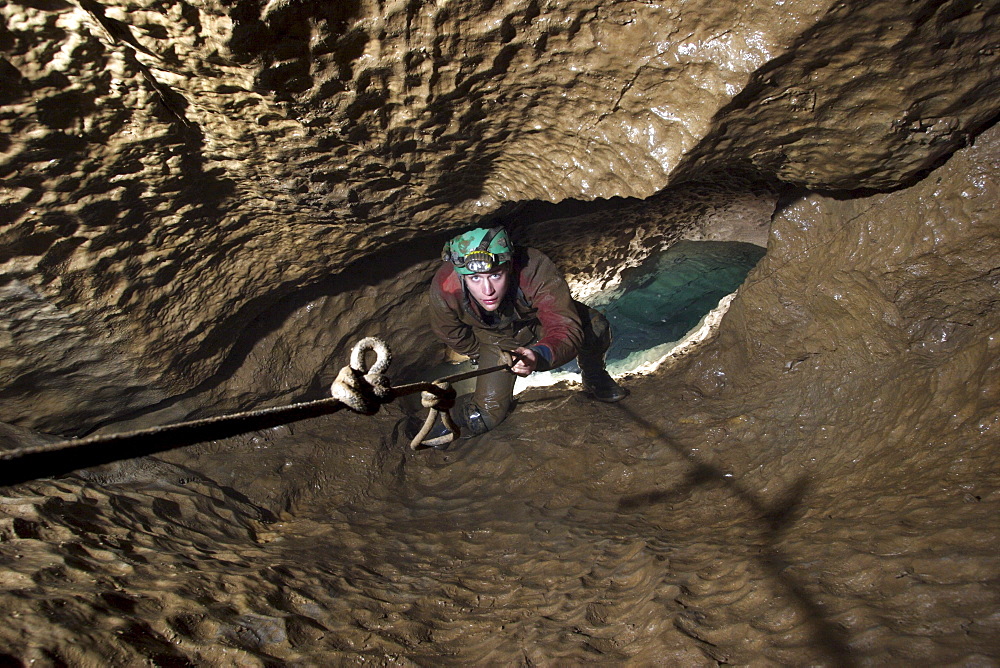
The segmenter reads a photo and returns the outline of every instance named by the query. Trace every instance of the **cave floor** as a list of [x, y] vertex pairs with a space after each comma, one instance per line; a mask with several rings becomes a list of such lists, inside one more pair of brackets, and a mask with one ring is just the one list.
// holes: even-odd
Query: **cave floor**
[[[628, 379], [633, 395], [616, 406], [594, 403], [570, 386], [558, 385], [523, 394], [514, 415], [497, 430], [447, 451], [409, 451], [398, 432], [399, 409], [392, 408], [375, 417], [333, 416], [321, 425], [330, 448], [343, 438], [370, 440], [368, 464], [346, 460], [343, 475], [362, 476], [364, 491], [351, 499], [325, 496], [320, 484], [299, 493], [292, 506], [273, 514], [233, 489], [200, 479], [97, 486], [74, 477], [22, 485], [0, 500], [3, 522], [3, 597], [10, 621], [0, 635], [8, 656], [50, 664], [263, 665], [377, 664], [382, 665], [537, 665], [599, 663], [642, 665], [791, 664], [835, 665], [936, 664], [995, 665], [1000, 649], [997, 536], [1000, 532], [999, 491], [984, 495], [945, 484], [924, 486], [918, 495], [905, 480], [871, 477], [872, 467], [823, 467], [823, 457], [789, 456], [797, 439], [773, 437], [786, 454], [761, 459], [761, 448], [750, 449], [732, 405], [671, 412], [683, 399], [661, 376]], [[279, 444], [283, 448], [306, 447], [311, 432], [306, 428]], [[359, 431], [359, 420], [372, 420], [374, 431]]]

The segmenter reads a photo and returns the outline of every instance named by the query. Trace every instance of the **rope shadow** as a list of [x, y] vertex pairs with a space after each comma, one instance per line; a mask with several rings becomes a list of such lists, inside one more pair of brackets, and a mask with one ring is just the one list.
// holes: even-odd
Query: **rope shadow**
[[702, 461], [667, 436], [661, 429], [619, 402], [616, 407], [690, 464], [692, 468], [680, 484], [667, 490], [658, 490], [622, 497], [618, 505], [618, 513], [629, 513], [651, 505], [684, 499], [699, 485], [717, 484], [728, 489], [747, 504], [761, 521], [765, 549], [753, 556], [769, 576], [786, 590], [805, 616], [806, 622], [812, 629], [818, 644], [836, 665], [846, 668], [856, 665], [849, 644], [849, 638], [845, 630], [828, 618], [826, 613], [807, 590], [785, 571], [793, 561], [785, 555], [778, 544], [783, 533], [793, 525], [809, 488], [809, 481], [804, 477], [799, 479], [772, 504], [767, 504], [716, 466]]

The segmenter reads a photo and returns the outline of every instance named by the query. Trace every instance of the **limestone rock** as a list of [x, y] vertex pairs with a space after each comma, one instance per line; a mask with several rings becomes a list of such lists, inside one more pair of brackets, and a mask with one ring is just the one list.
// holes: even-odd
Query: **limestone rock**
[[[627, 3], [531, 2], [337, 2], [66, 3], [57, 1], [4, 4], [0, 68], [3, 277], [34, 295], [24, 306], [61, 313], [59, 331], [0, 349], [5, 374], [37, 397], [38, 411], [11, 399], [0, 402], [0, 418], [67, 434], [100, 415], [119, 415], [210, 380], [238, 344], [234, 335], [301, 291], [364, 266], [372, 284], [389, 275], [365, 259], [408, 254], [414, 267], [432, 255], [417, 257], [411, 240], [473, 222], [511, 202], [651, 196], [678, 178], [745, 163], [766, 175], [821, 188], [890, 187], [908, 180], [962, 143], [995, 113], [996, 12], [992, 5], [876, 2]], [[74, 349], [53, 365], [46, 341], [74, 339]], [[69, 377], [84, 379], [70, 397], [55, 388]]]
[[153, 459], [7, 488], [0, 498], [0, 642], [6, 662], [72, 665], [250, 665], [606, 663], [624, 665], [993, 665], [1000, 654], [996, 580], [1000, 527], [997, 184], [1000, 167], [997, 115], [997, 3], [929, 0], [592, 2], [574, 0], [110, 1], [16, 0], [0, 5], [0, 386], [0, 434], [5, 448], [51, 442], [52, 434], [149, 425], [321, 394], [357, 334], [390, 338], [403, 380], [440, 355], [423, 324], [423, 289], [448, 232], [474, 222], [501, 222], [557, 259], [580, 297], [611, 289], [642, 258], [683, 238], [767, 240], [767, 254], [732, 301], [716, 334], [653, 375], [627, 379], [631, 396], [617, 405], [594, 404], [566, 384], [529, 395], [501, 427], [453, 451], [413, 453], [400, 442], [398, 404], [371, 418], [342, 414], [203, 444]]
[[902, 4], [891, 2], [842, 2], [799, 36], [794, 46], [755, 72], [750, 83], [715, 117], [712, 129], [695, 150], [685, 157], [684, 172], [722, 164], [740, 165], [785, 182], [821, 190], [891, 189], [915, 181], [972, 138], [997, 117], [995, 101], [1000, 82], [996, 74], [1000, 52], [995, 36], [1000, 23], [1000, 10], [996, 5], [931, 1]]

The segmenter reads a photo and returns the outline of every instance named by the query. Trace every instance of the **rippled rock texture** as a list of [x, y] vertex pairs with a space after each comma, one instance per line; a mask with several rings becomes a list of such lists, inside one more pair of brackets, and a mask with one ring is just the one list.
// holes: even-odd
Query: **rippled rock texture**
[[608, 3], [544, 2], [361, 2], [114, 3], [45, 1], [5, 3], [0, 62], [2, 136], [4, 320], [10, 322], [0, 366], [13, 383], [0, 399], [5, 421], [65, 433], [178, 393], [210, 378], [234, 347], [234, 332], [321, 280], [339, 293], [398, 274], [404, 261], [385, 267], [386, 257], [430, 258], [434, 244], [412, 246], [410, 240], [463, 225], [514, 201], [646, 197], [662, 190], [688, 155], [684, 173], [746, 167], [816, 188], [890, 187], [913, 178], [963, 143], [997, 112], [997, 8], [991, 3], [893, 2]]
[[959, 1], [601, 3], [508, 1], [107, 3], [31, 0], [0, 6], [0, 244], [0, 437], [6, 448], [102, 428], [114, 430], [320, 396], [358, 335], [382, 334], [394, 348], [401, 380], [442, 356], [421, 322], [422, 295], [442, 241], [457, 227], [497, 219], [553, 256], [583, 298], [615, 285], [648, 255], [681, 239], [739, 240], [767, 244], [767, 255], [737, 294], [715, 337], [650, 376], [628, 380], [633, 395], [619, 406], [593, 405], [569, 385], [533, 391], [499, 430], [450, 452], [409, 453], [398, 435], [398, 404], [371, 418], [341, 414], [179, 450], [158, 459], [8, 488], [0, 498], [0, 596], [9, 615], [0, 635], [3, 658], [28, 664], [305, 665], [340, 663], [714, 665], [718, 663], [995, 665], [999, 659], [997, 383], [997, 192], [1000, 136], [986, 128], [997, 116], [1000, 7]]

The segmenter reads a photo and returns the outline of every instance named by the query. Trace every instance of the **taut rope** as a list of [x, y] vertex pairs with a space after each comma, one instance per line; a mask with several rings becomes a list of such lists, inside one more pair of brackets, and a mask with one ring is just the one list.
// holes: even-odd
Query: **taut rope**
[[[352, 350], [350, 364], [342, 368], [331, 387], [331, 397], [307, 402], [249, 411], [118, 433], [97, 435], [8, 451], [0, 453], [0, 487], [43, 477], [51, 477], [120, 460], [150, 455], [202, 442], [219, 439], [333, 413], [345, 407], [364, 415], [374, 415], [380, 406], [398, 397], [420, 392], [422, 404], [429, 412], [422, 429], [410, 442], [410, 448], [415, 450], [423, 446], [433, 447], [449, 443], [461, 434], [448, 412], [454, 404], [456, 394], [450, 383], [510, 368], [507, 364], [451, 375], [432, 382], [419, 382], [392, 387], [385, 373], [391, 360], [391, 353], [384, 342], [374, 337], [367, 337], [358, 342]], [[439, 414], [451, 433], [427, 441], [423, 441]], [[375, 351], [377, 359], [370, 369], [365, 368], [364, 354], [367, 350]]]

